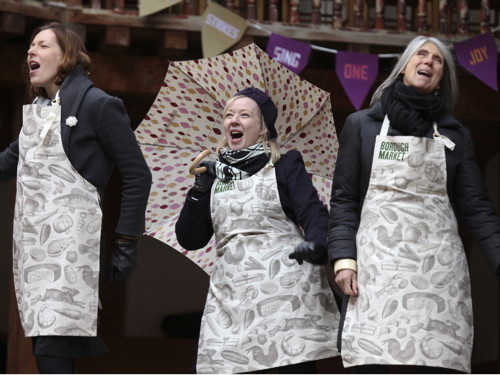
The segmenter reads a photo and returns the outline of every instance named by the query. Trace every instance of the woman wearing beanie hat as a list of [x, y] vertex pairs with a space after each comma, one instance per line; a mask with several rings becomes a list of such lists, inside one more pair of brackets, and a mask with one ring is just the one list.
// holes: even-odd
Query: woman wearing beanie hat
[[235, 373], [256, 371], [279, 367], [280, 373], [315, 373], [315, 360], [338, 356], [335, 346], [339, 315], [335, 299], [322, 265], [327, 261], [325, 242], [328, 218], [327, 210], [319, 198], [298, 151], [290, 151], [282, 155], [276, 142], [277, 134], [275, 126], [278, 111], [271, 98], [261, 90], [251, 87], [239, 92], [227, 102], [223, 112], [225, 137], [217, 149], [218, 161], [204, 161], [200, 165], [206, 167], [207, 171], [196, 175], [194, 187], [190, 189], [176, 226], [176, 233], [179, 244], [189, 251], [204, 247], [215, 233], [217, 258], [212, 275], [201, 326], [196, 369], [198, 373]]

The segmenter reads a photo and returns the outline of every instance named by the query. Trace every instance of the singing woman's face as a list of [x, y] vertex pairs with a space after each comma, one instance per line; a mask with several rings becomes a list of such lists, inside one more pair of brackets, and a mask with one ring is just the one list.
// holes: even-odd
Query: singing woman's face
[[403, 81], [407, 86], [412, 86], [425, 93], [430, 93], [439, 88], [444, 68], [444, 59], [437, 46], [433, 43], [427, 42], [419, 48], [411, 58], [403, 71], [404, 77]]
[[266, 130], [261, 121], [260, 111], [256, 101], [246, 97], [241, 97], [233, 101], [228, 107], [225, 114], [224, 123], [224, 130], [228, 143], [228, 147], [232, 150], [241, 150], [257, 143], [261, 135], [265, 134]]
[[44, 87], [50, 99], [54, 97], [59, 87], [54, 83], [58, 74], [59, 64], [63, 57], [63, 53], [57, 42], [56, 36], [52, 30], [47, 29], [39, 32], [34, 38], [28, 51], [27, 59], [29, 70], [29, 75], [31, 84], [36, 87]]

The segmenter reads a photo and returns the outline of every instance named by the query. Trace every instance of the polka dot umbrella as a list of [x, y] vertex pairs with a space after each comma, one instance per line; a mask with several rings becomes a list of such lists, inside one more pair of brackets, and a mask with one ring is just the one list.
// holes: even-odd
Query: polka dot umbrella
[[151, 108], [135, 132], [146, 160], [153, 174], [153, 183], [146, 213], [146, 233], [181, 252], [210, 274], [216, 254], [213, 238], [205, 248], [195, 251], [186, 251], [177, 242], [175, 234], [175, 224], [189, 189], [194, 184], [194, 178], [188, 171], [194, 159], [204, 150], [214, 151], [223, 136], [222, 111], [227, 100], [243, 88], [253, 86], [267, 92], [273, 99], [279, 112], [276, 124], [279, 144], [283, 152], [297, 148], [302, 154], [306, 167], [323, 202], [328, 203], [338, 147], [330, 99], [330, 94], [298, 76], [271, 58], [254, 43], [240, 49], [213, 57], [195, 60], [170, 62], [163, 84]]

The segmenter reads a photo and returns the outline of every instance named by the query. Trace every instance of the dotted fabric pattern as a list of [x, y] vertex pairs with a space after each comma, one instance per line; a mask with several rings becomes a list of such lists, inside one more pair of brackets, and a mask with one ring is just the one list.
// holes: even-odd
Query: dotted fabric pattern
[[283, 152], [292, 149], [299, 150], [303, 156], [306, 167], [323, 202], [328, 205], [338, 149], [338, 143], [331, 106], [330, 94], [298, 76], [271, 58], [255, 44], [250, 44], [243, 48], [213, 57], [195, 60], [170, 62], [163, 84], [152, 106], [135, 132], [136, 137], [153, 175], [153, 183], [146, 213], [146, 233], [187, 256], [210, 275], [215, 255], [213, 239], [204, 249], [188, 252], [177, 243], [175, 233], [175, 222], [185, 200], [186, 194], [195, 181], [188, 171], [194, 159], [206, 148], [212, 152], [208, 159], [215, 159], [214, 150], [223, 136], [223, 126], [222, 111], [227, 100], [243, 88], [251, 86], [258, 88], [270, 94], [278, 109], [278, 117], [276, 123], [279, 144]]

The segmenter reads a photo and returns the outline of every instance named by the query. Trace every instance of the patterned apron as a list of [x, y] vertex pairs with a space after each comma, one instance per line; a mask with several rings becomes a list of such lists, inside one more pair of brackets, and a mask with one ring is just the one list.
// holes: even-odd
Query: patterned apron
[[13, 267], [15, 288], [22, 325], [26, 336], [95, 336], [97, 325], [98, 289], [101, 224], [102, 217], [97, 190], [74, 169], [67, 157], [62, 145], [60, 124], [61, 108], [57, 97], [51, 106], [32, 104], [23, 106], [23, 125], [19, 138], [19, 155], [16, 199], [14, 221]]
[[350, 297], [342, 337], [342, 358], [345, 367], [367, 364], [397, 364], [442, 367], [469, 373], [473, 338], [472, 307], [468, 267], [462, 243], [458, 235], [457, 222], [447, 195], [445, 147], [453, 148], [454, 144], [447, 138], [440, 135], [434, 123], [434, 139], [406, 136], [387, 136], [389, 122], [386, 116], [380, 135], [376, 139], [370, 182], [362, 210], [360, 225], [357, 236], [359, 297]]
[[287, 257], [304, 239], [298, 227], [286, 217], [280, 203], [274, 166], [269, 164], [252, 177], [237, 181], [223, 182], [217, 179], [212, 188], [211, 212], [216, 238], [218, 256], [211, 278], [201, 328], [197, 364], [197, 373], [235, 373], [259, 370], [337, 356], [335, 341], [338, 329], [339, 313], [323, 267], [305, 263], [301, 265]]

